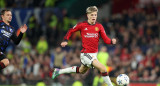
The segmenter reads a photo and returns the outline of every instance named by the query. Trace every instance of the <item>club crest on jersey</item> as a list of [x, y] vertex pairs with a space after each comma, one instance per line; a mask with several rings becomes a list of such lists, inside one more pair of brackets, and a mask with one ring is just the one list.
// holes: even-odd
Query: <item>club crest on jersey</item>
[[10, 32], [13, 32], [12, 28], [11, 30], [10, 28]]
[[97, 27], [95, 27], [95, 31], [98, 31], [100, 29]]

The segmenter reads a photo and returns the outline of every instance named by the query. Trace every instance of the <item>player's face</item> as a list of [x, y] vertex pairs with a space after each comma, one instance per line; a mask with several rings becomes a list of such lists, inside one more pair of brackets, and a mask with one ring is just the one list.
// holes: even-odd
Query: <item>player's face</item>
[[97, 12], [93, 12], [88, 14], [87, 13], [88, 21], [90, 24], [95, 24], [97, 17]]
[[11, 11], [5, 11], [4, 15], [2, 15], [2, 20], [5, 22], [10, 23], [12, 19], [12, 15]]

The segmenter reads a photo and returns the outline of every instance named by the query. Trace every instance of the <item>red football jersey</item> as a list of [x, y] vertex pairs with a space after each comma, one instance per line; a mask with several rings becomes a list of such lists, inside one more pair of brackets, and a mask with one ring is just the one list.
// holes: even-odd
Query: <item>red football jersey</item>
[[68, 31], [64, 38], [64, 40], [69, 40], [69, 39], [73, 32], [80, 31], [81, 33], [82, 40], [82, 44], [83, 50], [82, 48], [81, 52], [86, 53], [97, 53], [98, 51], [98, 45], [100, 34], [103, 40], [106, 44], [111, 44], [111, 39], [107, 37], [107, 36], [103, 27], [100, 23], [96, 22], [96, 24], [92, 25], [90, 24], [86, 21], [83, 22], [81, 22], [76, 25]]

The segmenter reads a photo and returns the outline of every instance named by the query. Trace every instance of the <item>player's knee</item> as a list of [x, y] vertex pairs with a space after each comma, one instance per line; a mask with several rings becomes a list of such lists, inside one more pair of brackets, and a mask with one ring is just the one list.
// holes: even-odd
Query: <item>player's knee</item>
[[100, 72], [107, 72], [107, 71], [105, 66], [103, 66], [100, 68]]
[[8, 66], [9, 65], [9, 61], [6, 61], [5, 66]]
[[3, 62], [5, 66], [8, 66], [9, 64], [9, 60], [7, 59], [6, 58]]

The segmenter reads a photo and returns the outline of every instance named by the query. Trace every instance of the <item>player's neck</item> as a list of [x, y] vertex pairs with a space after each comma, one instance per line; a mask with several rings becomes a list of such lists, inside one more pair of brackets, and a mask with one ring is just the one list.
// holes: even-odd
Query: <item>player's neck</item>
[[95, 22], [92, 22], [88, 20], [87, 22], [91, 25], [95, 24]]
[[10, 25], [10, 23], [6, 21], [3, 21], [5, 24]]

